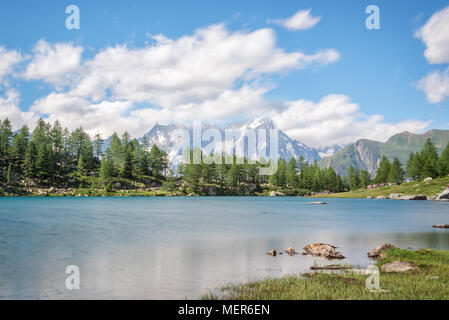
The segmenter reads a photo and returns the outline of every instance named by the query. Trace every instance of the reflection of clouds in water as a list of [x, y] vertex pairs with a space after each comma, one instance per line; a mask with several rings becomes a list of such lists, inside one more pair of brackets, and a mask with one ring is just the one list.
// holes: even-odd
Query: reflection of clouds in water
[[[412, 247], [449, 248], [449, 238], [446, 230], [431, 230], [430, 225], [442, 222], [448, 207], [417, 203], [349, 200], [330, 200], [329, 206], [315, 207], [307, 206], [304, 199], [222, 198], [174, 199], [127, 199], [118, 201], [109, 199], [55, 199], [25, 200], [19, 204], [32, 205], [32, 214], [22, 213], [4, 201], [0, 209], [0, 298], [89, 299], [130, 299], [195, 298], [225, 284], [305, 272], [312, 266], [339, 263], [367, 266], [370, 262], [365, 253], [385, 240], [403, 248]], [[328, 260], [301, 255], [303, 246], [317, 242], [335, 244], [347, 260]], [[69, 291], [65, 287], [65, 267], [71, 264], [79, 265], [81, 276], [81, 289]], [[272, 249], [282, 251], [292, 245], [299, 254], [292, 257], [286, 254], [271, 257], [265, 253]], [[47, 204], [53, 204], [54, 211], [50, 210]], [[66, 208], [61, 215], [61, 204]]]

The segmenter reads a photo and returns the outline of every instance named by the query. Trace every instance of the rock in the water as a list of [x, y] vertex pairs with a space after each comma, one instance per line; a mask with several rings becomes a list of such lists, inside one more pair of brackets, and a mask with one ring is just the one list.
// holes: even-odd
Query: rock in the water
[[425, 195], [403, 195], [398, 198], [398, 200], [427, 200], [427, 196]]
[[216, 196], [216, 192], [212, 189], [209, 189], [208, 193], [210, 197], [211, 196]]
[[410, 262], [394, 261], [383, 265], [382, 264], [381, 270], [387, 272], [404, 272], [415, 269], [416, 267], [412, 264]]
[[291, 255], [295, 255], [296, 253], [295, 249], [291, 246], [289, 247], [284, 251], [288, 254]]
[[308, 204], [317, 205], [324, 204], [328, 204], [326, 202], [322, 201], [315, 201], [311, 202], [308, 202]]
[[449, 199], [449, 188], [445, 190], [440, 194], [436, 197], [436, 200], [440, 200]]
[[271, 251], [267, 252], [267, 254], [272, 256], [276, 256], [277, 253], [276, 250], [269, 250]]
[[434, 225], [431, 227], [436, 228], [445, 228], [443, 229], [449, 228], [449, 224], [437, 224], [439, 225]]
[[336, 251], [336, 247], [328, 244], [318, 243], [314, 243], [316, 244], [311, 244], [304, 247], [304, 250], [303, 255], [307, 255], [309, 254], [313, 256], [318, 256], [327, 258], [332, 259], [343, 259], [345, 258], [341, 253]]
[[281, 192], [275, 191], [271, 191], [269, 194], [270, 197], [283, 196], [285, 196], [285, 194]]
[[373, 199], [375, 197], [371, 196], [367, 196], [366, 199]]
[[388, 199], [388, 197], [384, 196], [377, 196], [376, 199]]
[[373, 249], [368, 252], [368, 257], [373, 258], [379, 257], [381, 253], [381, 251], [392, 248], [396, 248], [395, 246], [389, 243], [383, 243], [377, 246], [377, 247]]
[[400, 193], [393, 193], [389, 195], [390, 199], [396, 200], [400, 198], [400, 197], [404, 195]]

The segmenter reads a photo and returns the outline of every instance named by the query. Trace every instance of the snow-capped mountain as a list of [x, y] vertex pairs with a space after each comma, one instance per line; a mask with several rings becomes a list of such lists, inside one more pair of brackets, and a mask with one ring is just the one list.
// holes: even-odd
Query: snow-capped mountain
[[[269, 135], [269, 131], [264, 131], [266, 135], [266, 145], [259, 141], [258, 130], [262, 129], [266, 130], [275, 129], [275, 126], [272, 120], [267, 118], [257, 118], [249, 121], [238, 123], [232, 123], [223, 129], [216, 125], [204, 123], [201, 124], [201, 132], [207, 132], [208, 129], [216, 129], [221, 135], [223, 141], [234, 140], [234, 147], [233, 151], [238, 156], [246, 155], [252, 158], [257, 158], [257, 155], [266, 154], [265, 158], [269, 158], [271, 145]], [[149, 142], [150, 146], [154, 144], [168, 153], [172, 166], [176, 166], [180, 163], [182, 156], [182, 152], [179, 147], [179, 143], [173, 139], [172, 134], [176, 129], [182, 129], [189, 133], [190, 139], [190, 148], [193, 148], [193, 126], [171, 124], [167, 125], [156, 124], [146, 135]], [[309, 147], [298, 141], [291, 138], [281, 130], [278, 130], [278, 143], [279, 157], [284, 158], [288, 160], [293, 157], [298, 160], [301, 156], [307, 161], [311, 163], [321, 159], [317, 151], [313, 148]], [[222, 150], [226, 150], [223, 144], [219, 142], [215, 144], [215, 148], [211, 147], [211, 140], [201, 142], [201, 148], [207, 153], [214, 153], [215, 149]], [[257, 151], [255, 154], [247, 150], [253, 150], [248, 145], [248, 134], [251, 130], [255, 134]], [[262, 151], [265, 147], [265, 152]]]
[[333, 155], [345, 146], [346, 145], [341, 144], [337, 144], [335, 145], [322, 147], [316, 148], [316, 150], [318, 153], [320, 157], [320, 158], [329, 157]]

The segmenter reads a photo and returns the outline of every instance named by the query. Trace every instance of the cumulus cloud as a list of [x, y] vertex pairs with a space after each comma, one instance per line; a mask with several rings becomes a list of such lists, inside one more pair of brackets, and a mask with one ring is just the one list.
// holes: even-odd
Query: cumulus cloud
[[285, 108], [279, 112], [274, 112], [270, 115], [279, 128], [283, 129], [289, 136], [311, 146], [320, 147], [338, 144], [344, 144], [352, 142], [360, 138], [365, 138], [384, 141], [394, 134], [404, 131], [422, 132], [430, 125], [430, 121], [406, 120], [396, 123], [389, 123], [385, 121], [381, 115], [367, 115], [360, 112], [357, 104], [351, 101], [349, 97], [345, 95], [327, 95], [318, 102], [306, 100], [298, 100], [285, 103]]
[[[430, 64], [438, 64], [449, 63], [449, 7], [447, 7], [433, 14], [429, 20], [415, 34], [415, 36], [423, 41], [426, 46], [426, 49], [424, 55]], [[431, 72], [425, 77], [418, 81], [417, 88], [422, 91], [425, 92], [427, 100], [431, 103], [439, 103], [445, 100], [445, 98], [449, 96], [449, 68], [444, 71], [437, 70]]]
[[[230, 32], [222, 23], [197, 30], [192, 34], [175, 39], [170, 39], [162, 35], [152, 36], [153, 44], [140, 48], [119, 45], [102, 50], [92, 58], [80, 63], [82, 50], [70, 44], [59, 44], [51, 45], [43, 41], [39, 42], [34, 51], [34, 57], [26, 72], [27, 77], [31, 79], [42, 79], [64, 89], [50, 94], [34, 103], [31, 110], [36, 113], [64, 119], [71, 125], [78, 122], [77, 117], [82, 115], [86, 120], [85, 128], [89, 129], [94, 126], [94, 121], [87, 121], [89, 117], [98, 116], [97, 112], [103, 102], [109, 102], [108, 106], [115, 109], [111, 113], [117, 116], [117, 121], [110, 120], [105, 129], [105, 135], [124, 126], [128, 119], [132, 119], [132, 133], [140, 134], [148, 130], [147, 124], [151, 122], [169, 122], [193, 119], [221, 119], [238, 115], [253, 115], [256, 109], [260, 112], [265, 103], [262, 95], [273, 87], [263, 79], [272, 74], [305, 68], [312, 65], [326, 65], [337, 61], [341, 55], [334, 49], [327, 49], [308, 54], [299, 51], [287, 52], [277, 46], [274, 31], [268, 28], [251, 31], [242, 31]], [[51, 66], [51, 61], [58, 61], [63, 52], [66, 54], [76, 52], [67, 64], [56, 63], [55, 70]], [[142, 124], [140, 130], [136, 123]], [[67, 81], [67, 74], [72, 77]]]
[[14, 50], [8, 50], [4, 47], [0, 45], [0, 84], [4, 83], [4, 78], [9, 74], [13, 72], [13, 70], [14, 66], [18, 64], [23, 58], [21, 54], [18, 52]]
[[26, 124], [36, 123], [37, 118], [34, 112], [26, 111], [22, 111], [19, 107], [20, 98], [18, 92], [13, 89], [8, 89], [3, 96], [0, 96], [0, 119], [8, 118], [12, 123], [14, 131]]
[[28, 65], [23, 76], [28, 80], [35, 80], [39, 79], [57, 85], [66, 85], [69, 80], [74, 77], [72, 73], [78, 70], [81, 60], [81, 56], [84, 49], [80, 46], [76, 46], [71, 43], [62, 43], [50, 44], [41, 38], [37, 43], [33, 49], [33, 56], [32, 60]]
[[439, 103], [445, 100], [446, 97], [449, 97], [449, 68], [442, 72], [438, 70], [432, 72], [422, 79], [418, 81], [417, 88], [425, 92], [427, 97], [427, 100], [431, 103]]
[[288, 30], [291, 31], [303, 30], [311, 28], [315, 25], [320, 21], [321, 17], [315, 17], [311, 15], [311, 9], [306, 10], [299, 10], [296, 14], [289, 18], [285, 19], [279, 19], [269, 20], [266, 22], [277, 24], [282, 26]]
[[433, 14], [429, 20], [415, 34], [415, 36], [423, 41], [426, 46], [424, 54], [429, 63], [434, 64], [449, 63], [449, 7], [447, 7]]

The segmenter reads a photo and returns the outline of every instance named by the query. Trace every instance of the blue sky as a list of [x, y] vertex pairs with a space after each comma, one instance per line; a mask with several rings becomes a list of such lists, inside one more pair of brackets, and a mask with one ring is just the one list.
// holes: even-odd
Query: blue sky
[[[154, 122], [186, 122], [197, 119], [221, 124], [262, 116], [269, 116], [291, 136], [311, 145], [346, 143], [361, 137], [383, 140], [393, 133], [404, 130], [421, 132], [431, 128], [449, 129], [449, 108], [446, 70], [449, 58], [434, 59], [424, 56], [425, 49], [440, 50], [434, 46], [442, 45], [444, 52], [449, 41], [435, 44], [431, 35], [441, 32], [447, 37], [444, 21], [437, 24], [425, 39], [414, 36], [437, 12], [449, 6], [449, 1], [359, 1], [167, 1], [3, 1], [0, 5], [0, 43], [4, 54], [15, 51], [21, 58], [3, 76], [0, 91], [0, 118], [11, 117], [19, 125], [32, 122], [39, 116], [53, 120], [57, 118], [69, 127], [81, 125], [91, 132], [98, 131], [108, 136], [113, 130], [129, 130], [134, 136], [146, 132]], [[167, 38], [174, 43], [183, 37], [194, 37], [199, 29], [214, 35], [225, 33], [218, 41], [232, 45], [233, 35], [243, 34], [242, 44], [260, 40], [259, 51], [267, 47], [267, 53], [262, 56], [248, 48], [234, 63], [232, 49], [223, 60], [230, 65], [222, 70], [208, 69], [200, 71], [212, 76], [206, 81], [181, 77], [190, 81], [191, 88], [166, 86], [155, 89], [152, 81], [146, 82], [145, 77], [156, 68], [159, 76], [177, 81], [183, 72], [189, 72], [194, 68], [211, 67], [218, 52], [212, 52], [213, 40], [207, 50], [182, 48], [183, 43], [166, 47], [175, 64], [181, 61], [186, 51], [193, 56], [180, 68], [158, 69], [142, 51], [142, 75], [135, 75], [140, 88], [133, 88], [133, 78], [117, 87], [123, 76], [135, 73], [136, 67], [117, 75], [108, 68], [110, 84], [102, 76], [101, 81], [91, 76], [103, 71], [104, 62], [92, 63], [101, 52], [119, 46], [126, 49], [111, 53], [108, 59], [117, 61], [119, 68], [142, 49], [166, 45]], [[304, 30], [290, 30], [272, 20], [289, 18], [299, 11], [310, 9], [310, 17], [320, 17], [319, 22]], [[57, 44], [66, 44], [68, 52], [75, 51], [79, 54], [67, 59], [61, 52], [61, 65], [73, 58], [72, 66], [47, 65], [51, 70], [43, 70], [45, 55], [58, 54]], [[372, 3], [380, 8], [380, 30], [368, 30], [365, 26], [365, 8]], [[80, 8], [80, 30], [67, 30], [65, 8], [72, 3]], [[298, 52], [311, 57], [318, 52], [330, 53], [332, 49], [339, 55], [329, 63], [316, 56], [312, 62], [287, 62]], [[439, 81], [428, 82], [426, 89], [418, 84], [433, 72], [439, 72]], [[105, 85], [103, 94], [84, 88], [97, 80]], [[228, 69], [241, 64], [242, 70], [220, 79]], [[270, 30], [260, 36], [249, 36], [260, 30]], [[86, 77], [82, 92], [75, 87]], [[428, 98], [434, 91], [441, 92], [437, 98]], [[97, 122], [105, 113], [105, 123]], [[264, 60], [273, 67], [263, 68]], [[164, 35], [156, 41], [150, 36]], [[218, 25], [222, 29], [213, 31], [212, 27]], [[140, 90], [152, 91], [148, 95]], [[259, 59], [256, 65], [249, 62]], [[198, 42], [210, 40], [199, 38]]]

